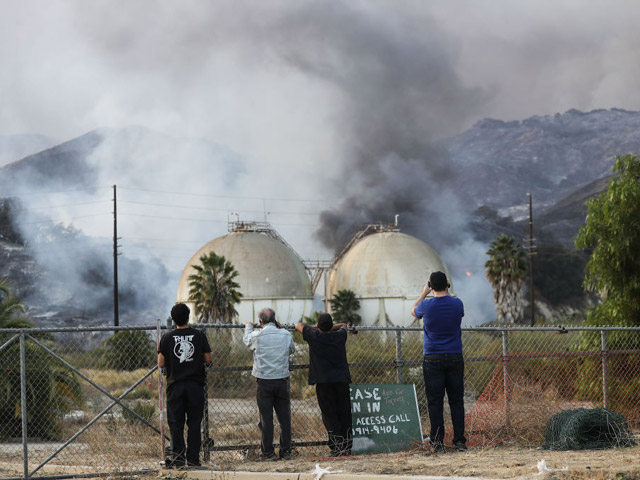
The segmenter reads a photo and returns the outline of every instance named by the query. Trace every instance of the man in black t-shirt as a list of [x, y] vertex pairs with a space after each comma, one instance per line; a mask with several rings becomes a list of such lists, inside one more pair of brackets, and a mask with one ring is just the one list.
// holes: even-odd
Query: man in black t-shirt
[[309, 345], [309, 385], [316, 385], [316, 392], [323, 422], [328, 433], [331, 456], [342, 456], [351, 454], [352, 444], [352, 419], [349, 386], [351, 380], [346, 351], [347, 330], [345, 324], [333, 324], [331, 315], [327, 313], [321, 313], [318, 318], [317, 327], [312, 327], [299, 322], [296, 326], [296, 330], [302, 334], [303, 338]]
[[[190, 310], [185, 304], [175, 304], [171, 311], [171, 316], [177, 328], [163, 335], [160, 342], [158, 352], [158, 368], [166, 368], [167, 385], [166, 390], [167, 402], [167, 419], [170, 431], [172, 455], [165, 460], [165, 465], [170, 467], [199, 466], [201, 441], [200, 426], [202, 422], [205, 396], [204, 391], [206, 380], [205, 363], [211, 363], [211, 351], [206, 334], [188, 326]], [[184, 438], [185, 419], [188, 428], [186, 449]]]

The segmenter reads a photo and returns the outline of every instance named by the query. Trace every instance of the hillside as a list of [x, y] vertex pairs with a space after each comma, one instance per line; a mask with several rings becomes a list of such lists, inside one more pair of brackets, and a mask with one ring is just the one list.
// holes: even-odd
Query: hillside
[[[68, 321], [71, 317], [83, 324], [104, 324], [112, 319], [113, 285], [113, 255], [111, 239], [80, 230], [71, 223], [59, 223], [56, 208], [49, 208], [48, 203], [70, 208], [101, 203], [108, 206], [89, 211], [88, 217], [96, 216], [93, 212], [98, 210], [101, 224], [110, 224], [110, 186], [115, 183], [132, 187], [152, 189], [174, 182], [178, 190], [188, 188], [192, 171], [205, 172], [201, 178], [214, 177], [209, 183], [213, 189], [217, 183], [231, 185], [244, 166], [236, 154], [214, 143], [199, 139], [175, 138], [140, 127], [119, 129], [98, 129], [63, 143], [14, 161], [0, 168], [0, 192], [20, 200], [0, 199], [0, 276], [7, 276], [12, 282], [14, 291], [28, 307], [30, 316], [41, 325], [57, 325], [61, 319]], [[119, 258], [121, 318], [138, 323], [151, 321], [166, 314], [175, 294], [175, 281], [159, 257], [134, 239], [129, 239], [127, 252]], [[67, 212], [62, 218], [75, 216]]]
[[32, 134], [18, 134], [14, 135], [0, 135], [0, 167], [6, 164], [44, 150], [55, 145], [54, 141], [42, 135]]
[[[587, 256], [573, 251], [573, 239], [586, 215], [585, 200], [606, 189], [615, 156], [640, 151], [640, 112], [612, 109], [581, 112], [574, 110], [550, 116], [538, 116], [519, 121], [482, 120], [468, 130], [441, 142], [458, 173], [450, 184], [472, 218], [472, 235], [481, 243], [487, 244], [501, 233], [513, 234], [521, 243], [528, 235], [528, 191], [533, 194], [534, 224], [537, 252], [534, 280], [537, 292], [560, 312], [567, 305], [585, 305], [580, 283]], [[197, 171], [213, 192], [232, 185], [245, 170], [243, 158], [224, 147], [205, 140], [173, 138], [141, 127], [120, 129], [99, 129], [0, 167], [0, 191], [30, 197], [40, 191], [67, 190], [74, 192], [74, 201], [91, 203], [93, 190], [117, 183], [152, 189], [161, 184], [189, 185]], [[10, 277], [36, 317], [42, 319], [79, 315], [91, 318], [99, 312], [105, 319], [109, 316], [111, 297], [111, 247], [108, 239], [92, 238], [71, 226], [56, 225], [47, 216], [30, 212], [29, 205], [14, 203], [10, 214], [6, 206], [0, 224], [0, 274]], [[122, 258], [121, 268], [130, 272], [130, 283], [121, 285], [121, 307], [132, 317], [164, 311], [174, 294], [169, 274], [156, 256], [147, 251], [136, 258]]]
[[527, 203], [526, 192], [532, 192], [536, 213], [551, 208], [561, 209], [561, 201], [583, 187], [610, 174], [616, 155], [640, 152], [640, 113], [616, 109], [587, 112], [573, 110], [551, 116], [535, 116], [524, 120], [507, 122], [490, 119], [480, 121], [470, 129], [444, 142], [454, 164], [460, 173], [454, 182], [454, 186], [465, 203], [475, 208], [484, 205], [509, 214], [509, 208]]
[[99, 186], [118, 184], [153, 184], [158, 178], [170, 177], [177, 172], [187, 172], [191, 169], [202, 168], [204, 163], [221, 171], [221, 180], [232, 183], [243, 167], [237, 154], [215, 143], [200, 139], [176, 138], [141, 127], [129, 127], [118, 129], [97, 129], [53, 147], [10, 163], [0, 169], [0, 189], [7, 191], [44, 191], [56, 189], [80, 189], [89, 193]]

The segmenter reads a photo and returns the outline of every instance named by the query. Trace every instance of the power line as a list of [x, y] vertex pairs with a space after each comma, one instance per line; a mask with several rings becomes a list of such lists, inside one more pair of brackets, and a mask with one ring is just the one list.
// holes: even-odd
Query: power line
[[[150, 206], [169, 208], [177, 208], [193, 210], [213, 211], [230, 213], [230, 209], [222, 209], [206, 207], [200, 207], [185, 205], [181, 205], [163, 204], [143, 202], [131, 201], [120, 201], [119, 204], [130, 204]], [[285, 215], [283, 214], [298, 215], [319, 215], [320, 213], [289, 212], [279, 211], [273, 211], [273, 210], [266, 213], [271, 214]], [[237, 212], [248, 213], [256, 213], [263, 214], [263, 210], [239, 210], [234, 207]]]
[[202, 242], [198, 241], [188, 241], [180, 240], [166, 239], [162, 239], [154, 237], [143, 237], [127, 236], [127, 239], [140, 240], [158, 241], [161, 242], [182, 243], [189, 244], [202, 244]]
[[141, 188], [119, 187], [121, 189], [133, 191], [139, 191], [153, 193], [159, 193], [177, 195], [200, 197], [219, 198], [242, 199], [279, 201], [300, 202], [334, 203], [338, 205], [342, 201], [334, 201], [322, 199], [300, 199], [288, 198], [270, 197], [270, 198], [255, 196], [245, 196], [223, 195], [203, 194], [197, 193], [179, 192], [159, 190], [145, 189]]
[[100, 213], [92, 214], [88, 215], [76, 216], [65, 219], [48, 219], [40, 221], [19, 222], [20, 225], [27, 225], [46, 224], [50, 223], [51, 224], [62, 223], [81, 218], [87, 218], [94, 217], [111, 214], [111, 212], [102, 212]]
[[[68, 189], [70, 190], [48, 191], [34, 191], [27, 193], [13, 193], [3, 194], [3, 197], [8, 198], [13, 198], [28, 197], [40, 195], [56, 194], [63, 193], [75, 193], [80, 192], [88, 194], [87, 189]], [[100, 189], [113, 188], [110, 186], [97, 186], [91, 188], [95, 189]]]
[[130, 250], [134, 249], [139, 250], [150, 250], [148, 249], [157, 250], [165, 250], [190, 252], [195, 253], [197, 250], [185, 248], [176, 248], [168, 246], [160, 247], [155, 247], [157, 246], [152, 247], [139, 245], [127, 245], [125, 250]]
[[[124, 213], [119, 213], [120, 216], [130, 216], [148, 218], [154, 218], [170, 220], [183, 221], [189, 221], [211, 223], [221, 223], [226, 224], [229, 222], [226, 220], [216, 220], [193, 218], [175, 217], [159, 216], [142, 214]], [[284, 223], [276, 222], [275, 225], [280, 226], [310, 227], [318, 227], [318, 224], [311, 224], [289, 223]]]
[[102, 201], [84, 202], [78, 203], [58, 205], [38, 206], [27, 208], [22, 209], [18, 210], [18, 213], [39, 210], [48, 209], [61, 208], [75, 206], [81, 206], [88, 205], [105, 203], [109, 203], [108, 199]]
[[120, 213], [120, 216], [129, 216], [149, 218], [154, 218], [170, 220], [183, 221], [190, 221], [210, 223], [229, 223], [225, 220], [211, 220], [190, 218], [176, 217], [172, 217], [149, 215], [142, 214], [124, 213]]

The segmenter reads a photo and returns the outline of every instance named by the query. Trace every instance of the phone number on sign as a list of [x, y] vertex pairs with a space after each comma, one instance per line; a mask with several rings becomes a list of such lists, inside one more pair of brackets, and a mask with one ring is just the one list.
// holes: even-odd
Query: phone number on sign
[[353, 428], [353, 436], [361, 436], [373, 434], [397, 434], [398, 430], [396, 426], [392, 425], [372, 425], [374, 426], [361, 427], [357, 427]]

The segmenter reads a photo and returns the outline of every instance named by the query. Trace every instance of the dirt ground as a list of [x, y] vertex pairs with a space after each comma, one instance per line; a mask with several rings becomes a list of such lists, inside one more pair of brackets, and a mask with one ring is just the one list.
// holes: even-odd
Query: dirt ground
[[[432, 475], [477, 477], [507, 479], [515, 478], [598, 479], [610, 479], [623, 480], [640, 479], [640, 446], [636, 447], [600, 450], [558, 452], [535, 449], [525, 449], [521, 447], [473, 448], [466, 452], [456, 452], [452, 450], [444, 454], [434, 454], [430, 452], [418, 451], [399, 454], [385, 454], [349, 457], [345, 458], [295, 457], [291, 460], [265, 463], [253, 461], [242, 460], [217, 464], [213, 468], [217, 470], [252, 471], [312, 472], [317, 464], [347, 473], [362, 474], [365, 479], [367, 474]], [[567, 471], [553, 471], [539, 474], [538, 463], [543, 459], [548, 469], [560, 469], [567, 467]]]
[[[332, 471], [361, 475], [365, 480], [368, 474], [407, 475], [423, 475], [484, 478], [488, 479], [557, 480], [576, 480], [580, 479], [597, 480], [640, 480], [640, 447], [559, 452], [531, 448], [502, 446], [491, 448], [475, 446], [464, 452], [457, 452], [452, 449], [443, 454], [436, 454], [419, 449], [409, 452], [334, 458], [310, 456], [303, 453], [295, 454], [291, 460], [272, 462], [260, 462], [246, 458], [239, 453], [230, 455], [228, 451], [223, 456], [203, 465], [208, 470], [231, 472], [236, 471], [309, 473], [314, 471], [317, 463], [324, 468], [331, 467]], [[106, 457], [104, 462], [74, 466], [60, 458], [53, 459], [38, 475], [56, 475], [74, 473], [106, 472], [112, 469], [127, 471], [146, 469], [159, 470], [154, 474], [124, 478], [143, 480], [157, 480], [161, 478], [189, 478], [189, 472], [176, 472], [169, 475], [160, 466], [158, 460], [150, 460], [142, 464], [136, 463], [120, 464], [111, 457]], [[0, 479], [21, 476], [22, 465], [19, 459], [19, 452], [0, 452]], [[550, 471], [539, 473], [538, 465], [543, 459], [548, 469], [567, 469], [562, 471]]]

